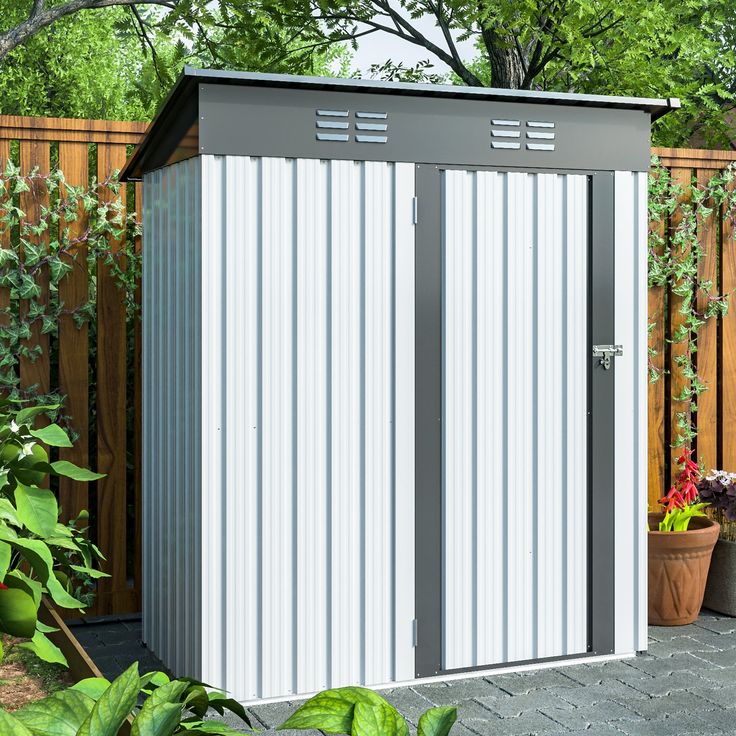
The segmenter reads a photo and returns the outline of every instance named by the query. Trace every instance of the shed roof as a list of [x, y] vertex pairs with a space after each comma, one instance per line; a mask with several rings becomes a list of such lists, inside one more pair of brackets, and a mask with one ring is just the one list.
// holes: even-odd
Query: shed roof
[[166, 142], [172, 148], [172, 142], [184, 140], [188, 133], [196, 135], [198, 100], [197, 89], [199, 84], [207, 84], [296, 89], [323, 90], [391, 95], [506, 102], [642, 111], [649, 114], [652, 121], [681, 106], [678, 98], [645, 98], [459, 86], [287, 75], [201, 69], [186, 66], [122, 172], [122, 179], [139, 179], [143, 172], [163, 164], [159, 149]]

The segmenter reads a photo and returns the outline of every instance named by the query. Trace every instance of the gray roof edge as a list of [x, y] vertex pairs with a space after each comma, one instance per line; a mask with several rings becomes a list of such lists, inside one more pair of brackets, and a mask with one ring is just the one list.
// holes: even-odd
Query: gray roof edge
[[316, 89], [373, 93], [444, 97], [498, 101], [523, 101], [531, 103], [637, 110], [650, 114], [652, 121], [681, 106], [678, 98], [645, 98], [534, 91], [452, 85], [440, 85], [372, 80], [304, 76], [204, 69], [185, 66], [177, 81], [165, 99], [143, 138], [121, 172], [121, 180], [140, 180], [142, 166], [153, 140], [159, 136], [161, 124], [181, 107], [181, 97], [192, 93], [198, 83], [231, 84], [256, 86]]
[[306, 76], [202, 69], [186, 66], [182, 76], [193, 77], [203, 82], [243, 84], [257, 86], [274, 86], [361, 91], [388, 94], [399, 94], [423, 96], [440, 96], [512, 101], [516, 100], [544, 104], [558, 104], [636, 109], [652, 113], [662, 110], [667, 111], [681, 106], [678, 98], [647, 98], [536, 91], [454, 85], [441, 85], [373, 80]]

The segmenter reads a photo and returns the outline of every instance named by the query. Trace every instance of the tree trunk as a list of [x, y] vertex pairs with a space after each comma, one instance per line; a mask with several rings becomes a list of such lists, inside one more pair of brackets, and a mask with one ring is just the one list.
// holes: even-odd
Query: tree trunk
[[491, 43], [486, 45], [491, 69], [491, 85], [498, 88], [517, 89], [522, 88], [525, 75], [524, 69], [516, 48]]

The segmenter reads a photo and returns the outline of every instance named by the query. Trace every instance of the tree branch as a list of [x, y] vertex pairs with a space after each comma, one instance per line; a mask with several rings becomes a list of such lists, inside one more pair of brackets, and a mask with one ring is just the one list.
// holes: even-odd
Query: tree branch
[[24, 21], [0, 35], [0, 63], [11, 50], [23, 43], [44, 28], [49, 26], [62, 18], [84, 10], [116, 6], [151, 5], [163, 6], [172, 9], [176, 7], [178, 0], [71, 0], [64, 4], [44, 9], [44, 0], [34, 0], [33, 10], [30, 16]]

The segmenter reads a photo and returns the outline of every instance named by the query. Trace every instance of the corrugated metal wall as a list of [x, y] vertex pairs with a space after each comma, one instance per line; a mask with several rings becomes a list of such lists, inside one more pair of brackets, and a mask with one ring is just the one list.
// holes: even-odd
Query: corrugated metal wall
[[647, 646], [647, 372], [648, 362], [647, 329], [647, 173], [615, 172], [615, 342], [624, 346], [623, 356], [616, 358], [615, 384], [616, 402], [615, 426], [616, 490], [615, 542], [615, 648], [618, 653], [646, 650]]
[[586, 652], [587, 642], [587, 417], [587, 176], [449, 170], [443, 173], [444, 241], [444, 629], [443, 668], [450, 669]]
[[200, 666], [200, 579], [201, 575], [200, 520], [201, 497], [200, 468], [201, 433], [200, 428], [200, 281], [201, 275], [200, 220], [200, 165], [197, 159], [189, 159], [145, 176], [143, 224], [146, 235], [143, 266], [143, 506], [143, 615], [144, 641], [176, 673], [198, 673]]
[[375, 684], [413, 677], [414, 553], [414, 226], [411, 218], [415, 168], [409, 164], [203, 156], [202, 372], [203, 504], [203, 678], [244, 700], [307, 692], [349, 683]]

